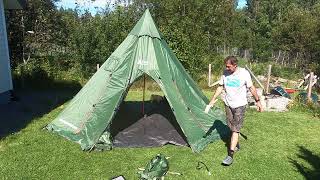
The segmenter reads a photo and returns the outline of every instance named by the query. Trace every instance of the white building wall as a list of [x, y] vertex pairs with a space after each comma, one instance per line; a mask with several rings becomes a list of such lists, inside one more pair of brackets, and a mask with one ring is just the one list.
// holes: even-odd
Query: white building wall
[[4, 7], [3, 0], [0, 0], [0, 94], [9, 90], [12, 90], [13, 88], [12, 81], [10, 64], [9, 57], [8, 41], [7, 39], [6, 24], [5, 20]]

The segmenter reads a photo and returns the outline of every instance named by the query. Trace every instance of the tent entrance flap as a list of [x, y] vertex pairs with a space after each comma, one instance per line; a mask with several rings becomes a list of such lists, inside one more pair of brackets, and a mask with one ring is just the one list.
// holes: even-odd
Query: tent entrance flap
[[123, 102], [121, 106], [119, 111], [113, 121], [110, 128], [112, 137], [114, 137], [113, 146], [116, 147], [155, 147], [162, 146], [168, 144], [172, 144], [182, 146], [188, 146], [187, 141], [178, 124], [167, 102], [164, 100], [160, 102], [156, 101], [144, 101], [145, 111], [145, 116], [141, 115], [141, 110], [140, 108], [143, 102], [139, 101], [131, 101]]

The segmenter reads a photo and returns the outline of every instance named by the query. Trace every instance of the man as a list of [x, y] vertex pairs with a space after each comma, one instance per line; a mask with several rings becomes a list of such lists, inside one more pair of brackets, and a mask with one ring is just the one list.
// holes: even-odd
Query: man
[[224, 72], [219, 81], [219, 86], [216, 91], [211, 101], [206, 107], [205, 112], [207, 113], [217, 100], [216, 98], [225, 90], [225, 94], [223, 96], [223, 102], [224, 100], [228, 127], [230, 128], [231, 132], [231, 136], [230, 147], [228, 147], [228, 153], [227, 157], [223, 160], [222, 165], [231, 165], [233, 162], [233, 157], [234, 153], [239, 147], [238, 141], [239, 137], [240, 130], [243, 123], [246, 106], [248, 104], [246, 96], [247, 94], [247, 87], [255, 98], [257, 109], [260, 113], [262, 110], [262, 106], [258, 95], [256, 89], [253, 85], [249, 72], [245, 69], [237, 66], [238, 60], [233, 56], [228, 56], [224, 61], [226, 68]]

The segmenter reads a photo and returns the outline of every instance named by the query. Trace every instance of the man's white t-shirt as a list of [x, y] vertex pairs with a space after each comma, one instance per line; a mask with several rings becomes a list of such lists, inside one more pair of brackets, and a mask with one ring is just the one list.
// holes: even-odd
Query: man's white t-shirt
[[230, 108], [235, 108], [246, 105], [248, 103], [247, 100], [247, 88], [249, 88], [253, 85], [250, 74], [247, 70], [243, 68], [237, 67], [237, 68], [235, 72], [231, 74], [227, 71], [224, 71], [224, 72], [219, 81], [219, 85], [220, 85], [224, 86], [225, 92], [224, 98], [223, 98], [226, 105], [232, 107]]

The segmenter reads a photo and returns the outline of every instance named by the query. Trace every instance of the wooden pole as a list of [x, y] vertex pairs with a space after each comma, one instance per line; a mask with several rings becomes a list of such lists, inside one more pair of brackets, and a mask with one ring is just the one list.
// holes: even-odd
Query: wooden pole
[[312, 102], [311, 96], [312, 92], [312, 85], [314, 77], [314, 73], [312, 71], [310, 74], [309, 80], [309, 84], [308, 88], [307, 95], [308, 102]]
[[218, 85], [220, 81], [219, 80], [215, 82], [214, 83], [209, 85], [209, 87], [213, 87], [217, 85], [217, 83]]
[[[304, 78], [300, 83], [298, 86], [298, 88], [300, 88], [310, 75], [311, 74], [307, 74]], [[308, 87], [308, 86], [307, 85], [307, 87]]]
[[146, 85], [145, 79], [145, 75], [144, 73], [143, 80], [143, 96], [142, 109], [142, 115], [145, 116], [144, 108], [145, 94], [145, 83]]
[[208, 77], [208, 85], [210, 88], [211, 82], [211, 64], [209, 64], [209, 68]]
[[264, 91], [264, 87], [261, 83], [249, 68], [247, 65], [245, 66], [247, 70], [248, 70], [250, 74], [259, 85]]
[[266, 87], [265, 94], [269, 94], [270, 81], [271, 73], [272, 65], [269, 65], [268, 69], [268, 73]]

